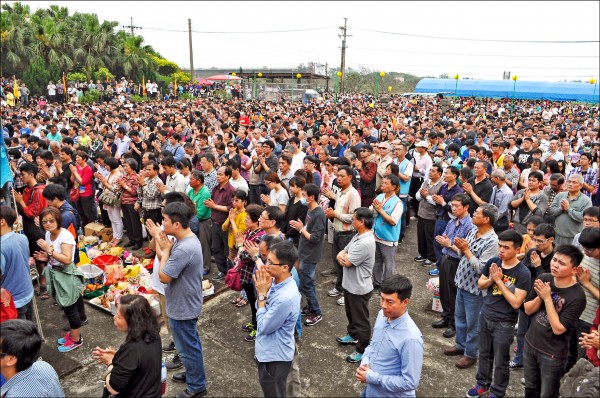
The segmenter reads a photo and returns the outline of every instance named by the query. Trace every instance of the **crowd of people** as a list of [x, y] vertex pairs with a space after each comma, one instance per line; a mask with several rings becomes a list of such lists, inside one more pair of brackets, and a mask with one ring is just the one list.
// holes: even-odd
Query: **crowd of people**
[[[416, 396], [423, 363], [423, 335], [407, 313], [413, 286], [409, 279], [396, 273], [396, 255], [412, 225], [416, 231], [419, 261], [432, 277], [438, 277], [442, 314], [432, 327], [444, 329], [443, 336], [456, 341], [439, 355], [459, 356], [455, 365], [462, 370], [479, 363], [475, 384], [466, 395], [504, 397], [510, 375], [523, 368], [526, 396], [557, 396], [561, 377], [582, 357], [598, 366], [599, 279], [599, 215], [598, 172], [600, 163], [598, 107], [543, 101], [459, 98], [455, 108], [448, 108], [441, 98], [394, 96], [384, 103], [364, 95], [343, 95], [337, 103], [320, 97], [307, 104], [197, 98], [192, 101], [164, 101], [158, 98], [138, 105], [114, 97], [89, 105], [45, 101], [4, 108], [1, 124], [15, 182], [9, 192], [4, 186], [1, 217], [3, 294], [11, 295], [18, 317], [31, 320], [34, 292], [28, 281], [30, 260], [40, 274], [40, 299], [54, 298], [69, 320], [68, 334], [58, 340], [59, 351], [68, 352], [83, 345], [82, 327], [87, 321], [81, 295], [82, 279], [74, 264], [78, 262], [77, 238], [84, 225], [97, 220], [113, 229], [112, 244], [143, 251], [154, 260], [153, 288], [159, 295], [169, 337], [161, 351], [178, 353], [166, 366], [169, 370], [186, 368], [171, 378], [188, 386], [180, 397], [201, 397], [207, 392], [202, 345], [196, 325], [202, 313], [202, 278], [225, 282], [241, 294], [232, 303], [250, 307], [244, 340], [254, 342], [259, 381], [265, 396], [299, 396], [300, 383], [296, 343], [304, 327], [316, 326], [325, 316], [317, 296], [316, 277], [335, 277], [335, 286], [325, 293], [344, 308], [348, 321], [345, 334], [335, 340], [341, 345], [354, 347], [345, 360], [359, 364], [355, 378], [366, 385], [362, 396]], [[113, 323], [128, 336], [119, 350], [96, 347], [93, 358], [108, 366], [104, 395], [156, 395], [160, 384], [160, 337], [143, 301], [134, 297], [122, 300]], [[380, 296], [381, 310], [371, 325], [368, 303], [374, 293]], [[18, 356], [3, 330], [3, 362]], [[12, 373], [6, 371], [7, 385], [25, 367], [15, 358]], [[20, 214], [24, 235], [12, 232]], [[517, 344], [513, 360], [510, 351], [516, 328]], [[131, 368], [142, 363], [145, 368], [131, 373]], [[326, 243], [332, 258], [323, 258]]]

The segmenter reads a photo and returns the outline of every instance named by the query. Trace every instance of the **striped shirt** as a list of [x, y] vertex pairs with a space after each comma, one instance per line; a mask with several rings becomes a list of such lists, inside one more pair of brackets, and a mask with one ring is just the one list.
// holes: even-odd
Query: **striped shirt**
[[493, 229], [477, 238], [478, 227], [473, 227], [466, 238], [469, 249], [473, 255], [470, 260], [464, 255], [461, 258], [457, 270], [454, 281], [457, 287], [466, 291], [474, 295], [479, 295], [480, 291], [477, 284], [483, 269], [488, 260], [498, 255], [498, 238]]
[[52, 366], [46, 362], [40, 360], [36, 362], [30, 367], [17, 373], [4, 384], [0, 391], [0, 395], [7, 398], [14, 397], [64, 397], [65, 395], [56, 372]]
[[[584, 290], [586, 298], [586, 306], [580, 318], [586, 322], [592, 324], [596, 314], [596, 311], [600, 302], [593, 296], [589, 290], [584, 287], [583, 291]], [[584, 258], [581, 263], [580, 266], [589, 270], [591, 277], [591, 284], [597, 288], [599, 287], [600, 281], [600, 260], [592, 258], [588, 256], [584, 256]]]
[[355, 209], [361, 207], [361, 197], [357, 190], [351, 185], [349, 187], [339, 193], [336, 199], [335, 206], [335, 211], [337, 215], [333, 222], [335, 232], [353, 231], [352, 219]]

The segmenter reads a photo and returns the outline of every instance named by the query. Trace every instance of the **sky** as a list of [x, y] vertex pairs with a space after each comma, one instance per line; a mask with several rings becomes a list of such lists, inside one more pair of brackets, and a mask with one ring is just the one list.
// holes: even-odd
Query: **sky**
[[340, 68], [341, 52], [340, 28], [347, 17], [346, 68], [409, 73], [419, 76], [438, 77], [443, 74], [478, 79], [501, 79], [505, 70], [522, 80], [551, 81], [598, 79], [600, 64], [600, 1], [540, 2], [461, 2], [399, 2], [354, 1], [274, 2], [246, 1], [242, 2], [118, 1], [22, 1], [34, 10], [53, 4], [67, 7], [71, 14], [77, 12], [96, 13], [100, 20], [116, 20], [120, 26], [132, 24], [142, 28], [134, 31], [164, 57], [187, 69], [190, 65], [188, 33], [188, 17], [192, 22], [193, 61], [195, 69], [214, 67], [235, 70], [266, 70], [270, 68], [293, 68], [313, 62], [335, 68]]

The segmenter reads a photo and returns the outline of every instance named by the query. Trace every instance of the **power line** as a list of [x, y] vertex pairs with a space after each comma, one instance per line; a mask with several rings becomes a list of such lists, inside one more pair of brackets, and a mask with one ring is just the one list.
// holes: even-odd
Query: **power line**
[[560, 55], [519, 55], [497, 54], [479, 54], [457, 53], [424, 52], [400, 50], [378, 49], [369, 48], [353, 47], [353, 49], [369, 51], [384, 52], [406, 53], [413, 54], [438, 55], [446, 55], [482, 57], [502, 57], [529, 58], [600, 58], [598, 55], [594, 56], [582, 56]]
[[599, 43], [600, 40], [571, 40], [567, 41], [537, 40], [513, 40], [491, 39], [463, 38], [436, 36], [410, 34], [406, 33], [392, 32], [370, 29], [353, 27], [353, 29], [377, 33], [394, 35], [412, 37], [433, 39], [450, 40], [468, 41], [491, 42], [514, 43], [525, 43], [548, 44], [578, 44]]
[[[193, 33], [204, 34], [259, 34], [282, 33], [291, 33], [298, 32], [315, 31], [333, 29], [337, 29], [334, 27], [320, 27], [318, 28], [290, 29], [286, 30], [280, 30], [258, 31], [200, 31], [192, 30]], [[188, 30], [169, 29], [163, 28], [143, 27], [144, 29], [151, 30], [173, 32], [179, 32], [188, 33]]]

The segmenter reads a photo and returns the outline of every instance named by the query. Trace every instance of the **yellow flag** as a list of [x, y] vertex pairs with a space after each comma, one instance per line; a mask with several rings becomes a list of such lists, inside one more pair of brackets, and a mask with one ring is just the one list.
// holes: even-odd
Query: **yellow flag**
[[20, 94], [18, 84], [16, 79], [15, 77], [14, 82], [13, 93], [15, 97], [17, 100], [20, 99]]
[[143, 96], [146, 96], [145, 78], [145, 77], [143, 74], [142, 85], [142, 90]]

